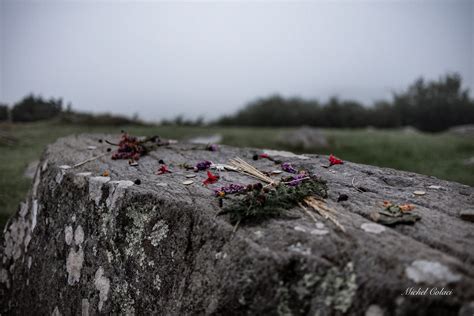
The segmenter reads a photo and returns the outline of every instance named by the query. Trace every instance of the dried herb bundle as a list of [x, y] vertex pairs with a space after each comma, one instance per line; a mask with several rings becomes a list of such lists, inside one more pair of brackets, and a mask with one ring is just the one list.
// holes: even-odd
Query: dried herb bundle
[[218, 215], [228, 214], [230, 218], [231, 223], [236, 224], [249, 221], [257, 221], [272, 217], [277, 217], [282, 215], [284, 211], [299, 205], [306, 197], [315, 196], [323, 198], [327, 197], [327, 187], [325, 182], [321, 179], [315, 176], [309, 176], [297, 186], [291, 186], [281, 183], [273, 187], [263, 187], [263, 185], [253, 185], [251, 190], [246, 193], [243, 198], [237, 199], [224, 208]]

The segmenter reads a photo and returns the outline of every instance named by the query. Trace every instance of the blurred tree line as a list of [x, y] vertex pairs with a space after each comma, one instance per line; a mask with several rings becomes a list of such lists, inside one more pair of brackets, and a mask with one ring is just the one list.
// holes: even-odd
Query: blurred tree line
[[70, 102], [64, 110], [63, 106], [63, 101], [61, 98], [57, 99], [52, 98], [48, 100], [44, 99], [40, 96], [29, 94], [21, 100], [13, 105], [11, 109], [6, 104], [0, 104], [0, 121], [25, 122], [30, 122], [43, 120], [56, 119], [65, 123], [91, 125], [110, 125], [114, 126], [125, 125], [143, 125], [144, 123], [135, 115], [132, 119], [124, 116], [108, 114], [95, 114], [73, 111]]
[[456, 125], [474, 124], [474, 101], [469, 98], [468, 90], [463, 90], [461, 77], [457, 74], [449, 74], [436, 81], [427, 82], [421, 78], [411, 85], [406, 91], [394, 94], [391, 101], [378, 101], [372, 107], [368, 107], [356, 101], [346, 100], [340, 100], [336, 97], [331, 98], [325, 103], [321, 103], [316, 100], [306, 100], [299, 98], [284, 98], [277, 95], [264, 98], [252, 102], [234, 115], [222, 117], [215, 124], [227, 126], [295, 126], [306, 125], [320, 127], [345, 128], [356, 128], [372, 126], [379, 128], [395, 128], [405, 126], [412, 126], [420, 130], [432, 132], [441, 131]]
[[45, 100], [41, 97], [30, 94], [12, 106], [11, 111], [7, 105], [0, 105], [0, 121], [5, 121], [10, 120], [14, 122], [29, 122], [54, 118], [62, 112], [63, 103], [62, 99], [56, 99], [52, 98], [49, 100]]

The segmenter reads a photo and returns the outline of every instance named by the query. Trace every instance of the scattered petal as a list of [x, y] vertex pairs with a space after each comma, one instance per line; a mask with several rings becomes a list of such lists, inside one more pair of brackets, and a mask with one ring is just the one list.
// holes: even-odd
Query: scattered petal
[[340, 159], [336, 157], [332, 154], [331, 154], [329, 158], [330, 166], [331, 166], [339, 164], [343, 164], [343, 161]]
[[220, 176], [212, 174], [210, 171], [207, 171], [207, 174], [208, 178], [202, 182], [204, 183], [202, 184], [206, 185], [214, 183], [218, 181], [219, 177]]
[[162, 165], [157, 172], [157, 175], [159, 175], [167, 173], [171, 173], [171, 172], [166, 165]]

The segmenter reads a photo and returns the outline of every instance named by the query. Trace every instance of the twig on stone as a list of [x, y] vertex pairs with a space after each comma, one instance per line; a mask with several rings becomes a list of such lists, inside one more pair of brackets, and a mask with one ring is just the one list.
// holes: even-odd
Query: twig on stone
[[105, 156], [106, 154], [107, 156], [107, 153], [103, 153], [105, 154], [102, 154], [98, 156], [93, 157], [86, 160], [78, 163], [72, 166], [72, 168], [76, 168], [81, 166], [87, 163], [98, 159]]
[[300, 202], [298, 203], [299, 205], [303, 210], [314, 222], [318, 222], [318, 221], [314, 215]]
[[352, 187], [353, 187], [358, 191], [362, 193], [364, 192], [364, 191], [357, 187], [355, 183], [354, 184], [355, 180], [355, 177], [353, 177], [351, 183]]

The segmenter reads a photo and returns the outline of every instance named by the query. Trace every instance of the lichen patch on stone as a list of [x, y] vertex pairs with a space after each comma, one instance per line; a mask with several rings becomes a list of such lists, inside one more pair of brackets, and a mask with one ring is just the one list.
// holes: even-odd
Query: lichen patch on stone
[[83, 248], [80, 248], [76, 251], [73, 246], [72, 248], [71, 246], [66, 262], [66, 268], [68, 275], [68, 284], [70, 285], [74, 285], [74, 283], [79, 282], [81, 275], [81, 270], [83, 265], [84, 259], [84, 253], [82, 249]]
[[83, 177], [87, 177], [92, 175], [92, 173], [90, 172], [83, 172], [79, 173], [76, 173], [76, 176]]
[[310, 255], [311, 253], [311, 249], [307, 247], [303, 247], [303, 245], [299, 242], [295, 243], [297, 244], [291, 245], [288, 248], [289, 252], [290, 251], [299, 253], [303, 255]]
[[0, 283], [2, 283], [6, 285], [7, 289], [10, 288], [10, 281], [9, 277], [8, 272], [7, 270], [2, 268], [0, 271]]
[[61, 316], [62, 314], [60, 312], [58, 307], [56, 306], [51, 315], [52, 316]]
[[16, 260], [21, 256], [22, 252], [22, 248], [24, 239], [27, 234], [28, 229], [28, 225], [24, 218], [20, 217], [12, 220], [7, 231], [4, 236], [5, 237], [4, 260], [7, 259], [12, 258]]
[[365, 223], [361, 225], [361, 229], [362, 229], [366, 232], [374, 234], [379, 234], [384, 231], [386, 230], [384, 226], [376, 223]]
[[168, 226], [163, 220], [159, 220], [153, 227], [152, 231], [149, 237], [148, 238], [153, 246], [158, 246], [162, 239], [166, 238], [166, 237], [169, 230]]
[[108, 299], [108, 295], [110, 288], [110, 280], [106, 277], [104, 275], [104, 271], [102, 267], [99, 267], [95, 274], [94, 284], [96, 289], [99, 291], [99, 299], [98, 310], [102, 312], [103, 305]]
[[67, 245], [71, 245], [73, 238], [73, 230], [72, 226], [66, 226], [65, 229], [65, 241]]
[[310, 232], [310, 234], [320, 236], [325, 235], [329, 233], [329, 231], [325, 229], [321, 229], [315, 228], [317, 229], [312, 229]]
[[369, 306], [365, 313], [365, 316], [384, 316], [384, 312], [382, 308], [379, 306], [374, 304]]
[[89, 180], [89, 194], [90, 198], [94, 201], [96, 205], [98, 205], [102, 197], [102, 185], [110, 181], [110, 177], [102, 177], [98, 176], [100, 177], [90, 177]]
[[153, 284], [156, 290], [157, 288], [158, 292], [161, 288], [161, 281], [162, 283], [160, 276], [157, 274], [154, 279]]
[[38, 205], [38, 200], [36, 199], [34, 199], [32, 203], [31, 216], [31, 232], [33, 232], [35, 228], [37, 223]]
[[76, 228], [74, 235], [74, 240], [76, 245], [80, 246], [84, 240], [84, 233], [83, 229], [81, 225], [78, 225]]
[[330, 306], [334, 309], [344, 313], [349, 309], [355, 296], [357, 288], [356, 277], [352, 262], [348, 262], [343, 270], [339, 270], [336, 268], [331, 268], [325, 276], [323, 281], [319, 287], [323, 295], [326, 306]]
[[106, 204], [109, 209], [114, 209], [116, 206], [117, 201], [123, 196], [127, 188], [135, 184], [134, 183], [134, 182], [127, 180], [121, 180], [117, 181], [113, 181], [109, 182], [110, 187], [109, 192], [109, 194], [106, 201]]
[[421, 260], [415, 260], [410, 266], [406, 267], [405, 272], [407, 277], [417, 283], [425, 283], [435, 285], [440, 285], [459, 281], [461, 278], [461, 276], [457, 274], [452, 272], [448, 267], [440, 263], [435, 261]]
[[82, 316], [89, 316], [89, 309], [90, 305], [88, 299], [82, 299], [81, 302], [81, 312]]

